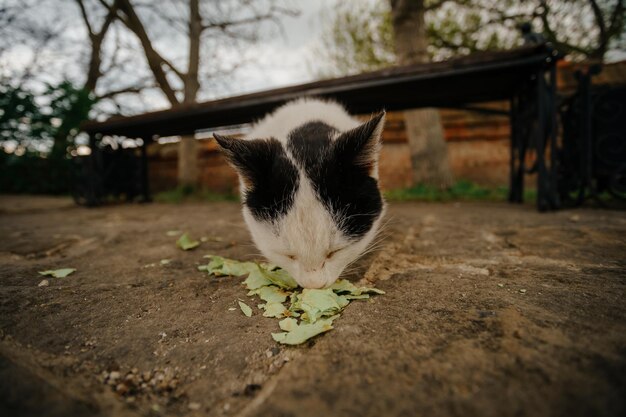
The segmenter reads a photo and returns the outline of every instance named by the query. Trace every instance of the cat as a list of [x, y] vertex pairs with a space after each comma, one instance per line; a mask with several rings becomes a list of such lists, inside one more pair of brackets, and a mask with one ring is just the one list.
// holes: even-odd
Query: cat
[[372, 242], [379, 230], [386, 206], [378, 185], [378, 160], [386, 112], [380, 112], [364, 123], [350, 116], [346, 110], [336, 102], [317, 99], [303, 98], [285, 104], [253, 125], [251, 132], [243, 139], [213, 134], [226, 159], [238, 173], [244, 218], [255, 244], [268, 260], [288, 271], [302, 288], [324, 288], [333, 284], [348, 265], [357, 260]]

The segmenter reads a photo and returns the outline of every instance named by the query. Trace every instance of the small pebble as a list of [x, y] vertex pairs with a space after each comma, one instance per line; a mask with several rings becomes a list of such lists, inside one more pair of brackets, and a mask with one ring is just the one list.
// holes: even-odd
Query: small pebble
[[45, 287], [49, 286], [49, 280], [45, 279], [41, 281], [38, 285], [38, 287]]
[[497, 283], [498, 287], [503, 288], [504, 286], [504, 284], [500, 283], [498, 285]]
[[196, 402], [192, 402], [188, 404], [189, 411], [190, 410], [195, 411], [200, 409], [201, 408], [201, 404]]
[[116, 371], [113, 371], [109, 373], [109, 379], [112, 380], [116, 380], [120, 378], [120, 372]]
[[121, 383], [117, 385], [115, 390], [117, 394], [121, 395], [125, 395], [129, 390], [129, 387], [125, 384], [123, 383]]
[[526, 293], [526, 289], [520, 289], [519, 292], [523, 294]]

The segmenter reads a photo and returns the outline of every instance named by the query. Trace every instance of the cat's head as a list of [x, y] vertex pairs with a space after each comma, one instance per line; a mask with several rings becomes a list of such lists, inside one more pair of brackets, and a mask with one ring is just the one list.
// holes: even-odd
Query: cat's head
[[239, 174], [244, 217], [256, 245], [269, 261], [287, 270], [303, 288], [322, 288], [333, 284], [347, 266], [358, 258], [368, 247], [378, 231], [385, 207], [378, 185], [378, 157], [385, 114], [382, 112], [357, 128], [341, 133], [323, 122], [309, 122], [293, 130], [284, 144], [274, 138], [251, 139], [247, 140], [215, 135], [217, 141], [228, 160]]

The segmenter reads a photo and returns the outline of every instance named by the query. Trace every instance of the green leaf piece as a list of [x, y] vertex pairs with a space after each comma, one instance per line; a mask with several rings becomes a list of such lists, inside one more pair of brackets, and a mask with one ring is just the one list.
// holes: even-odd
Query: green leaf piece
[[206, 271], [210, 274], [218, 275], [222, 275], [221, 272], [222, 267], [224, 262], [224, 258], [219, 256], [208, 256], [210, 257], [210, 261], [209, 262], [206, 266]]
[[264, 317], [271, 317], [280, 318], [284, 317], [287, 310], [283, 304], [278, 302], [268, 302], [265, 306], [265, 311], [263, 314]]
[[268, 303], [281, 303], [285, 301], [289, 295], [289, 293], [281, 289], [274, 286], [265, 286], [248, 292], [248, 295], [258, 295], [260, 298]]
[[339, 294], [346, 293], [354, 294], [355, 295], [359, 295], [359, 289], [353, 284], [349, 281], [344, 279], [339, 279], [335, 283], [328, 288], [332, 289], [335, 292]]
[[261, 268], [259, 269], [263, 274], [265, 278], [275, 285], [284, 289], [292, 290], [298, 287], [298, 285], [294, 278], [290, 276], [288, 272], [282, 269], [268, 270]]
[[[302, 323], [298, 325], [294, 325], [294, 323], [290, 321], [283, 324], [282, 326], [286, 328], [292, 328], [288, 331], [279, 333], [271, 333], [274, 340], [280, 343], [290, 345], [297, 345], [303, 343], [313, 337], [325, 332], [333, 329], [332, 323], [336, 316], [328, 318], [319, 320], [316, 322], [311, 324], [307, 323]], [[290, 319], [286, 319], [280, 322], [283, 322]]]
[[39, 274], [42, 275], [47, 276], [51, 276], [55, 278], [65, 278], [77, 270], [74, 268], [61, 268], [63, 269], [52, 270], [40, 271]]
[[223, 263], [220, 271], [222, 275], [228, 275], [237, 277], [245, 275], [257, 270], [258, 270], [258, 265], [253, 262], [241, 262], [225, 258], [221, 258], [223, 259]]
[[227, 275], [232, 276], [242, 276], [254, 272], [260, 274], [258, 265], [253, 262], [241, 262], [219, 256], [211, 255], [206, 255], [203, 257], [211, 259], [206, 266], [198, 269], [207, 271], [209, 274], [219, 276]]
[[284, 331], [288, 332], [294, 330], [298, 325], [298, 323], [296, 319], [288, 317], [280, 321], [279, 322], [279, 327]]
[[376, 288], [366, 287], [357, 287], [349, 281], [344, 279], [340, 279], [335, 282], [330, 288], [335, 292], [339, 294], [350, 294], [353, 296], [359, 296], [362, 294], [374, 293], [375, 294], [385, 294], [385, 292], [381, 290]]
[[349, 300], [342, 296], [335, 294], [331, 288], [325, 289], [304, 289], [297, 299], [296, 303], [294, 303], [295, 310], [300, 310], [304, 312], [302, 319], [310, 323], [314, 323], [320, 318], [324, 316], [331, 316], [340, 312], [343, 308], [349, 304]]
[[250, 307], [245, 303], [241, 301], [238, 301], [240, 308], [244, 315], [248, 317], [251, 317], [253, 313], [251, 307]]
[[342, 296], [348, 300], [359, 300], [371, 298], [369, 294], [363, 294], [357, 295], [347, 294]]
[[176, 243], [178, 247], [185, 251], [193, 249], [200, 245], [200, 243], [201, 242], [191, 239], [187, 233], [184, 233], [184, 234], [180, 236]]
[[268, 279], [267, 279], [264, 273], [260, 269], [258, 266], [257, 269], [250, 272], [244, 283], [247, 289], [251, 290], [255, 290], [265, 286], [271, 285], [273, 283]]

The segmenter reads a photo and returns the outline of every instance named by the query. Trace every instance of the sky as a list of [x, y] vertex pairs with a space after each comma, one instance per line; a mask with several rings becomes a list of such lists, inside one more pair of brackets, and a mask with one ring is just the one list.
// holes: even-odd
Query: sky
[[[314, 62], [313, 50], [328, 22], [323, 22], [323, 15], [333, 8], [338, 0], [278, 0], [300, 12], [298, 16], [282, 16], [279, 29], [274, 24], [261, 31], [262, 39], [251, 48], [246, 48], [245, 57], [249, 62], [236, 71], [234, 77], [228, 77], [227, 81], [214, 88], [204, 88], [199, 97], [199, 101], [257, 91], [314, 80], [311, 66]], [[63, 40], [37, 53], [38, 61], [43, 68], [36, 80], [54, 83], [68, 77], [79, 83], [84, 79], [84, 65], [76, 65], [77, 62], [87, 62], [86, 49], [73, 48], [72, 44], [78, 45], [85, 44], [86, 32], [81, 22], [78, 8], [73, 0], [0, 0], [0, 14], [3, 5], [18, 4], [22, 1], [30, 1], [37, 6], [29, 10], [28, 17], [21, 16], [25, 22], [35, 22], [35, 26], [63, 28]], [[110, 30], [104, 49], [111, 52], [113, 36], [118, 35], [130, 48], [121, 55], [131, 63], [107, 75], [100, 82], [100, 86], [115, 87], [125, 86], [137, 79], [150, 74], [136, 39], [125, 29], [116, 29], [115, 35]], [[34, 50], [31, 45], [16, 42], [9, 50], [0, 56], [0, 75], [11, 77], [25, 72], [32, 66]], [[170, 28], [161, 27], [150, 34], [156, 49], [173, 62], [178, 62], [183, 70], [186, 63], [186, 46], [180, 46], [184, 39]], [[144, 110], [155, 110], [169, 107], [169, 103], [157, 89], [142, 94], [141, 101], [136, 97], [124, 96], [124, 103], [128, 105], [124, 113], [135, 113]], [[203, 48], [212, 51], [225, 66], [240, 64], [240, 53], [227, 45], [216, 44]], [[142, 18], [148, 30], [156, 26], [150, 24], [150, 15], [144, 14]], [[105, 112], [116, 112], [114, 107], [104, 105]], [[92, 3], [94, 11], [101, 8]], [[201, 70], [208, 71], [209, 67], [201, 66]], [[142, 0], [135, 0], [136, 5]], [[185, 11], [183, 4], [180, 10]]]

